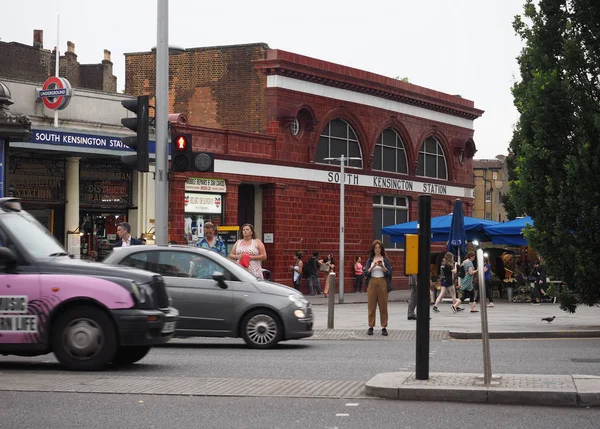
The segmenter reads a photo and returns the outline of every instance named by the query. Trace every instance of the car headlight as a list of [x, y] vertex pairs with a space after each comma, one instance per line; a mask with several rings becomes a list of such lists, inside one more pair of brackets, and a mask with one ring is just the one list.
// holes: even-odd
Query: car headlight
[[145, 303], [147, 298], [146, 290], [142, 287], [140, 287], [134, 282], [132, 282], [131, 285], [132, 294], [137, 301], [137, 302], [141, 303]]
[[289, 295], [289, 299], [296, 307], [300, 308], [304, 308], [307, 306], [308, 302], [307, 300], [301, 297], [291, 294], [293, 295]]

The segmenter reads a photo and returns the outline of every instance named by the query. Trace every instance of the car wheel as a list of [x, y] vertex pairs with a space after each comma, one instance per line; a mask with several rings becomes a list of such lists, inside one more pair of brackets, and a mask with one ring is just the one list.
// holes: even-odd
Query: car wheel
[[151, 346], [121, 346], [118, 350], [115, 356], [112, 360], [113, 364], [120, 365], [128, 365], [137, 362], [142, 359], [147, 355], [151, 348]]
[[253, 348], [262, 349], [272, 348], [282, 339], [282, 327], [276, 315], [272, 312], [268, 310], [257, 310], [248, 314], [244, 319], [242, 323], [242, 336], [247, 345]]
[[60, 363], [70, 370], [76, 370], [89, 371], [102, 369], [114, 358], [118, 347], [116, 331], [113, 322], [107, 314], [97, 308], [89, 306], [82, 306], [70, 309], [64, 314], [60, 316], [54, 325], [52, 333], [52, 343], [53, 351]]

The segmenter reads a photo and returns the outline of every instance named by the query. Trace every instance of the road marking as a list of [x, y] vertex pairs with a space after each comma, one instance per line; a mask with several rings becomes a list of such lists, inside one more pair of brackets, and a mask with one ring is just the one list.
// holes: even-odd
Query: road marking
[[346, 403], [345, 406], [350, 407], [355, 407], [360, 405], [357, 403]]
[[345, 417], [349, 416], [349, 414], [343, 413], [338, 413], [337, 412], [336, 417]]

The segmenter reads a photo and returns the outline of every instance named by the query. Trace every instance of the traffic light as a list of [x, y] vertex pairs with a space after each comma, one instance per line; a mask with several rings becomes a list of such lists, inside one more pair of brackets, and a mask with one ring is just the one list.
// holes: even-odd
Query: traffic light
[[192, 137], [190, 134], [174, 133], [171, 137], [171, 153], [172, 171], [179, 172], [184, 172], [189, 171], [192, 164]]
[[129, 136], [121, 138], [123, 143], [130, 148], [136, 151], [136, 155], [129, 155], [121, 156], [121, 161], [129, 165], [133, 168], [141, 172], [149, 172], [149, 96], [138, 96], [136, 99], [124, 100], [121, 103], [126, 109], [136, 114], [136, 118], [121, 118], [122, 125], [137, 133], [135, 136]]
[[214, 172], [214, 158], [212, 153], [198, 152], [193, 152], [193, 138], [191, 134], [181, 133], [173, 133], [171, 136], [171, 171], [178, 172], [198, 171], [205, 172]]

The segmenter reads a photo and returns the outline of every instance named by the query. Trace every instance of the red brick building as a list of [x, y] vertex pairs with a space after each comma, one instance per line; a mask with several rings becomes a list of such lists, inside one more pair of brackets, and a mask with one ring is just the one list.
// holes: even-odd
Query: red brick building
[[[290, 265], [294, 251], [303, 250], [308, 257], [315, 249], [322, 255], [332, 252], [337, 260], [339, 250], [339, 163], [323, 160], [329, 157], [349, 156], [360, 158], [348, 162], [345, 171], [345, 292], [353, 291], [353, 256], [367, 257], [372, 239], [381, 237], [380, 227], [417, 219], [417, 196], [424, 193], [432, 194], [432, 216], [451, 213], [455, 198], [462, 198], [466, 215], [470, 215], [473, 203], [473, 123], [483, 112], [475, 108], [473, 101], [368, 72], [280, 50], [274, 50], [263, 44], [188, 49], [170, 55], [170, 111], [180, 113], [172, 123], [179, 130], [194, 134], [194, 149], [215, 153], [215, 173], [172, 174], [169, 198], [170, 239], [181, 241], [195, 225], [187, 215], [191, 194], [199, 188], [186, 183], [189, 178], [217, 179], [222, 191], [209, 197], [218, 200], [221, 210], [194, 215], [198, 223], [209, 219], [222, 225], [254, 224], [265, 244], [268, 258], [262, 265], [272, 271], [274, 280], [291, 285]], [[126, 53], [126, 92], [132, 95], [155, 94], [155, 52]], [[395, 270], [394, 288], [402, 287], [406, 282], [403, 272], [403, 253], [383, 237]]]

